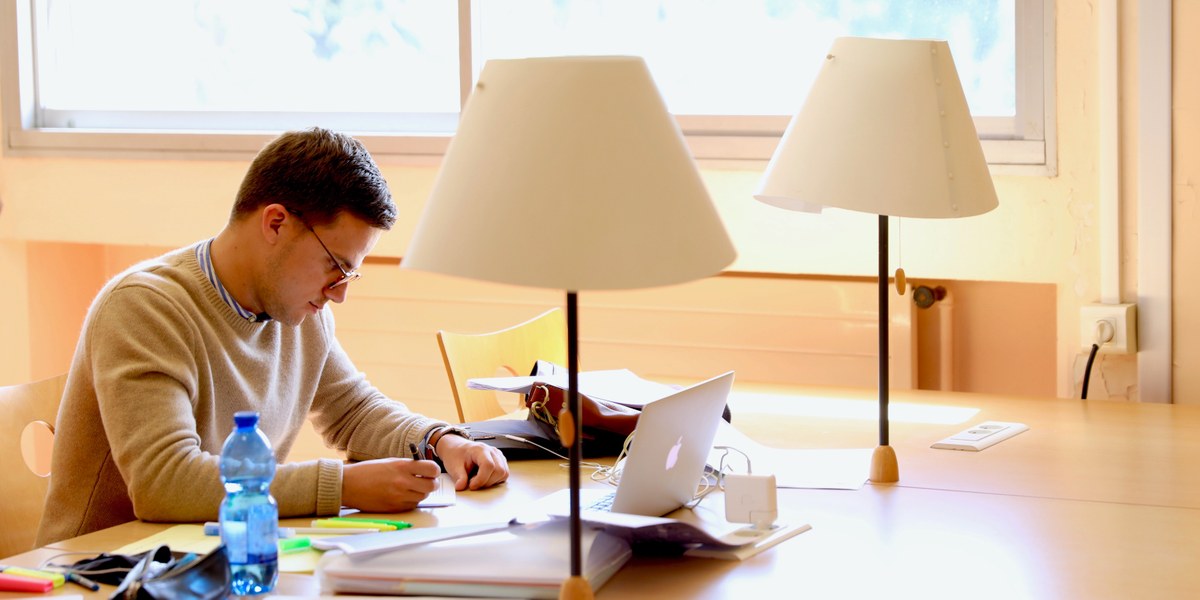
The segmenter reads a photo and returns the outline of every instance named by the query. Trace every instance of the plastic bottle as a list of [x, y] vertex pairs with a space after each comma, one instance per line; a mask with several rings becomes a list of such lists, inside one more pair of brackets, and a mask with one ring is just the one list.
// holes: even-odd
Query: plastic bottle
[[232, 574], [232, 591], [234, 595], [255, 595], [270, 592], [275, 586], [278, 573], [278, 508], [269, 490], [276, 468], [276, 462], [268, 439], [257, 427], [258, 413], [246, 411], [234, 414], [235, 428], [224, 443], [220, 461], [220, 471], [226, 494], [220, 508], [220, 524], [221, 538], [229, 557]]

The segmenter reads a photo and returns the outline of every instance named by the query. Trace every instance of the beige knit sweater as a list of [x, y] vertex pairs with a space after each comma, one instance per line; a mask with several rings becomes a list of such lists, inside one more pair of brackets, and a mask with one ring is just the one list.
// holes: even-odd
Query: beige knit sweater
[[[292, 328], [276, 321], [250, 322], [238, 316], [221, 298], [199, 267], [194, 244], [132, 267], [109, 282], [95, 299], [85, 320], [57, 420], [50, 487], [37, 541], [39, 546], [135, 519], [163, 522], [215, 521], [224, 492], [219, 475], [219, 454], [238, 410], [259, 411], [260, 427], [271, 441], [277, 459], [287, 456], [306, 417], [329, 446], [356, 460], [408, 455], [409, 443], [418, 443], [429, 429], [445, 423], [410, 413], [405, 406], [383, 396], [355, 368], [335, 338], [333, 317], [328, 309]], [[341, 461], [323, 460], [279, 465], [271, 488], [282, 516], [336, 514], [341, 505]]]

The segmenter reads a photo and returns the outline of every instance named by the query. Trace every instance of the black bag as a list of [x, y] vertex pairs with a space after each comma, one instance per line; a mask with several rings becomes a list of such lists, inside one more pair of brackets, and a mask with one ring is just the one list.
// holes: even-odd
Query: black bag
[[[466, 423], [460, 426], [469, 431], [473, 440], [492, 446], [500, 450], [508, 460], [534, 460], [567, 456], [567, 449], [563, 447], [553, 428], [535, 419], [496, 419]], [[586, 444], [584, 450], [589, 448]]]
[[[232, 578], [230, 565], [224, 544], [202, 557], [182, 563], [173, 556], [168, 546], [163, 545], [150, 552], [146, 552], [124, 577], [119, 586], [109, 598], [113, 600], [170, 600], [177, 599], [220, 600], [229, 596], [232, 589]], [[160, 563], [168, 565], [164, 571], [156, 573], [152, 563]]]
[[[496, 419], [466, 423], [461, 426], [470, 431], [473, 439], [500, 449], [508, 460], [544, 459], [556, 457], [565, 458], [568, 450], [562, 445], [557, 428], [567, 392], [561, 388], [546, 384], [535, 384], [523, 400], [529, 412], [526, 420]], [[590, 398], [581, 394], [580, 399], [582, 430], [582, 453], [585, 458], [611, 457], [621, 454], [625, 441], [635, 428], [641, 407]], [[538, 376], [543, 361], [537, 361], [530, 374]], [[731, 421], [730, 411], [726, 405], [723, 416], [726, 421]]]

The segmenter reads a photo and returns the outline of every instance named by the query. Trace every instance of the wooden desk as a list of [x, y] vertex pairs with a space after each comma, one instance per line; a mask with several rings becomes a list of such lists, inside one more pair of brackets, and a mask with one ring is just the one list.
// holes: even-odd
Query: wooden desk
[[[1200, 571], [1194, 565], [1200, 547], [1200, 408], [1190, 407], [913, 392], [893, 394], [893, 415], [921, 406], [933, 421], [956, 415], [960, 422], [927, 422], [894, 418], [891, 436], [899, 456], [901, 481], [898, 485], [866, 485], [860, 491], [779, 490], [781, 521], [810, 523], [814, 529], [742, 563], [697, 559], [637, 557], [596, 593], [600, 598], [745, 598], [792, 588], [809, 597], [875, 597], [1070, 598], [1193, 597], [1200, 588]], [[825, 412], [828, 406], [873, 409], [872, 390], [807, 389], [801, 392], [740, 387], [731, 401], [736, 426], [766, 444], [800, 447], [873, 447], [876, 425], [871, 419], [803, 415]], [[402, 515], [419, 526], [506, 518], [517, 508], [566, 484], [566, 473], [554, 461], [514, 462], [511, 482], [497, 489], [459, 495], [459, 506]], [[131, 522], [2, 561], [31, 567], [54, 552], [110, 550], [160, 530], [164, 525]], [[1022, 421], [1031, 430], [979, 453], [932, 450], [928, 444], [983, 420]], [[284, 574], [277, 589], [281, 595], [316, 595], [320, 591], [314, 576]], [[712, 495], [701, 506], [719, 509], [720, 495]], [[79, 594], [78, 588], [58, 592]]]
[[[1002, 396], [979, 394], [892, 390], [890, 397], [891, 418], [890, 441], [898, 456], [900, 477], [898, 486], [1200, 509], [1200, 406], [1152, 404]], [[766, 386], [742, 386], [730, 401], [735, 425], [766, 445], [801, 448], [865, 448], [877, 445], [877, 406], [874, 391], [837, 388], [785, 388]], [[1031, 429], [980, 453], [930, 449], [932, 443], [986, 420], [1026, 423]], [[824, 415], [835, 408], [858, 419]]]

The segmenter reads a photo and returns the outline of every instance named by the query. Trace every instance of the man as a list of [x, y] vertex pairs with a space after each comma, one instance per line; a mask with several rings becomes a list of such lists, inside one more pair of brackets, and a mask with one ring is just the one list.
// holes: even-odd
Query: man
[[374, 512], [409, 511], [434, 488], [439, 466], [426, 458], [440, 457], [458, 490], [477, 490], [507, 480], [506, 460], [496, 449], [471, 441], [463, 431], [414, 413], [382, 395], [358, 372], [337, 341], [328, 301], [342, 303], [363, 259], [395, 221], [396, 211], [386, 184], [366, 149], [351, 137], [321, 129], [283, 134], [261, 151], [246, 172], [227, 226], [215, 237], [129, 268], [102, 288], [85, 320], [58, 415], [51, 481], [37, 543], [42, 545], [135, 519], [174, 522], [215, 521], [224, 492], [219, 474], [219, 454], [237, 411], [255, 410], [278, 458], [286, 457], [306, 417], [330, 446], [346, 453], [351, 463], [328, 459], [279, 465], [272, 487], [281, 516], [332, 515], [343, 506]]

